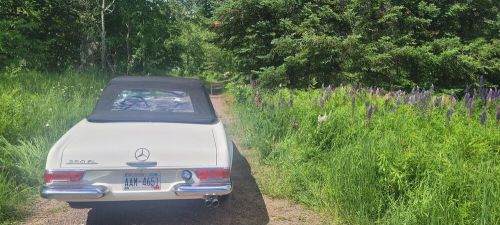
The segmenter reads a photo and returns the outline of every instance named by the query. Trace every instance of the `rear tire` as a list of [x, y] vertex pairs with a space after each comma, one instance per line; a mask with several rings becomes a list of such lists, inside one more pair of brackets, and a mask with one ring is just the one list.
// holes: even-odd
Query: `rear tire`
[[81, 209], [92, 208], [95, 206], [91, 203], [83, 202], [68, 202], [69, 206], [72, 208], [77, 209]]

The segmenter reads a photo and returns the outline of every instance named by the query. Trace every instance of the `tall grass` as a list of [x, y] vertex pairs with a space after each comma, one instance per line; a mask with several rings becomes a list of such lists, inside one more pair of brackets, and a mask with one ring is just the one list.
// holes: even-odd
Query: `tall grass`
[[0, 74], [0, 222], [11, 221], [22, 216], [22, 205], [37, 195], [41, 184], [46, 156], [51, 145], [69, 128], [87, 115], [92, 109], [101, 90], [109, 78], [107, 76], [94, 73], [86, 73], [68, 72], [57, 74], [51, 74], [35, 72], [15, 71], [7, 71]]
[[384, 93], [380, 90], [345, 87], [324, 90], [294, 91], [283, 89], [276, 92], [258, 91], [247, 86], [230, 85], [229, 90], [235, 99], [234, 110], [239, 119], [234, 129], [242, 139], [243, 143], [258, 150], [263, 163], [273, 169], [263, 174], [259, 174], [257, 178], [266, 193], [277, 196], [286, 197], [321, 210], [337, 214], [340, 223], [357, 224], [500, 224], [500, 129], [497, 119], [499, 99], [493, 98], [471, 106], [450, 96], [432, 96], [432, 90], [407, 93], [398, 92]]

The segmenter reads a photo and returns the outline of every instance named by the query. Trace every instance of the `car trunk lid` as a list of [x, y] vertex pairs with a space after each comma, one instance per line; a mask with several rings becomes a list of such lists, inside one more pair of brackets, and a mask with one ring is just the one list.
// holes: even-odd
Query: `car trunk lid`
[[217, 156], [216, 146], [211, 125], [207, 124], [158, 123], [97, 123], [86, 122], [78, 124], [71, 129], [68, 142], [64, 147], [61, 159], [61, 168], [113, 169], [142, 167], [144, 162], [156, 168], [192, 168], [216, 166]]

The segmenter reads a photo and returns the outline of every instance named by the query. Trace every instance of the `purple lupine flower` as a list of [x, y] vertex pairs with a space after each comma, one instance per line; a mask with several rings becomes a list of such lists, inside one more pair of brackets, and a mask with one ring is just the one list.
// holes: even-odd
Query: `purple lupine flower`
[[488, 93], [487, 96], [487, 107], [488, 107], [490, 106], [493, 99], [493, 89], [490, 88]]
[[325, 97], [321, 97], [319, 101], [320, 101], [320, 107], [323, 107], [325, 103]]
[[454, 111], [452, 108], [449, 108], [446, 115], [446, 124], [448, 127], [451, 121], [452, 116]]
[[484, 109], [481, 115], [480, 121], [482, 125], [484, 125], [486, 121], [487, 117], [486, 109]]
[[275, 108], [274, 103], [274, 101], [270, 101], [269, 108], [269, 109], [272, 113], [274, 110], [274, 106]]
[[467, 108], [468, 112], [468, 116], [471, 117], [473, 114], [474, 109], [475, 99], [476, 98], [474, 94], [469, 100], [468, 103]]
[[355, 104], [355, 97], [354, 93], [351, 97], [351, 115], [354, 116]]
[[326, 89], [325, 93], [326, 99], [327, 100], [331, 97], [332, 91], [332, 85], [330, 84]]
[[450, 102], [453, 108], [457, 103], [457, 100], [453, 95], [450, 100]]
[[251, 80], [251, 85], [253, 90], [255, 91], [257, 86], [257, 81], [255, 80]]
[[290, 95], [289, 103], [290, 107], [293, 107], [293, 95]]
[[284, 103], [284, 99], [281, 93], [280, 92], [278, 99], [278, 106], [279, 108], [283, 107]]
[[259, 90], [256, 91], [255, 100], [255, 104], [257, 110], [259, 108], [260, 96]]
[[440, 107], [442, 103], [442, 96], [438, 96], [436, 99], [436, 107]]
[[466, 109], [468, 105], [470, 100], [470, 95], [467, 91], [464, 96], [464, 102]]
[[368, 103], [367, 107], [367, 111], [366, 115], [367, 119], [367, 123], [370, 124], [373, 112], [373, 108], [372, 108], [371, 104]]

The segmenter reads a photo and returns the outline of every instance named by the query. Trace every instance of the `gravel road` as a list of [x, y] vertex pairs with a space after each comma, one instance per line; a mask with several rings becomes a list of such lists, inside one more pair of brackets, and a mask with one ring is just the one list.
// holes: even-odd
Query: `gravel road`
[[[34, 204], [31, 214], [21, 223], [30, 225], [39, 224], [122, 224], [179, 224], [273, 224], [321, 224], [320, 220], [318, 215], [300, 206], [286, 200], [268, 198], [262, 194], [252, 174], [252, 162], [246, 159], [256, 155], [252, 150], [241, 149], [237, 146], [234, 157], [232, 178], [235, 185], [232, 194], [222, 207], [216, 208], [204, 208], [202, 200], [182, 201], [157, 201], [122, 203], [112, 203], [91, 209], [72, 209], [66, 203], [53, 200], [37, 199]], [[217, 112], [226, 125], [230, 126], [232, 118], [225, 107], [225, 96], [211, 96], [212, 101]]]

